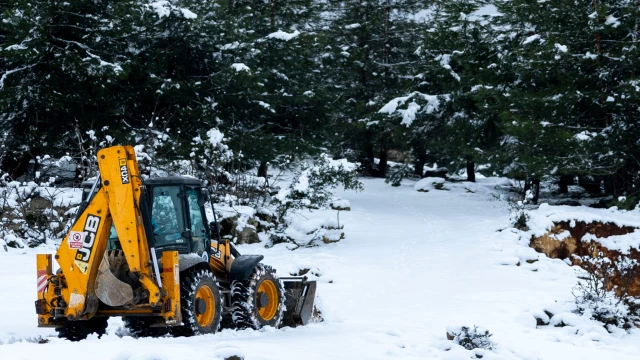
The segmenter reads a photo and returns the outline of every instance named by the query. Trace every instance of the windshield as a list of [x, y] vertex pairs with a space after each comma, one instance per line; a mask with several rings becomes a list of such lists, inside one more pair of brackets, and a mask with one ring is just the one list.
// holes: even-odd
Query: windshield
[[156, 246], [170, 245], [174, 244], [187, 246], [187, 239], [182, 236], [186, 231], [184, 212], [180, 197], [181, 187], [175, 186], [161, 186], [153, 188], [153, 200], [151, 213], [153, 230], [155, 238]]

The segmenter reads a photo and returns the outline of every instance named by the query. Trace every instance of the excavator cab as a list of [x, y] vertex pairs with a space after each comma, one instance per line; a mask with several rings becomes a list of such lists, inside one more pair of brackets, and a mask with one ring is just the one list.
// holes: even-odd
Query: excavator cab
[[148, 202], [150, 206], [151, 224], [151, 230], [156, 251], [174, 250], [181, 254], [196, 254], [208, 261], [211, 244], [211, 240], [204, 207], [207, 195], [206, 191], [199, 180], [185, 177], [166, 177], [146, 180], [145, 185], [147, 189]]
[[[187, 177], [174, 176], [149, 179], [145, 181], [148, 210], [151, 217], [151, 228], [147, 239], [151, 239], [158, 254], [167, 250], [174, 250], [181, 254], [196, 254], [204, 259], [208, 259], [211, 247], [212, 232], [209, 228], [204, 207], [209, 195], [206, 189], [199, 180]], [[111, 226], [107, 250], [121, 250], [120, 242], [114, 226]], [[83, 190], [83, 200], [88, 202], [93, 182], [87, 181], [82, 184]]]

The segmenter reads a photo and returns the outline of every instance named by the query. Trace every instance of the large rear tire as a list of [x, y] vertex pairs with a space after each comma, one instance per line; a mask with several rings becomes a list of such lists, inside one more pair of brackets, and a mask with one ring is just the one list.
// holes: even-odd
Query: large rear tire
[[89, 334], [95, 333], [100, 337], [106, 333], [108, 317], [94, 317], [88, 320], [80, 320], [67, 322], [64, 327], [54, 329], [58, 332], [58, 337], [73, 341], [78, 341], [86, 339]]
[[282, 321], [285, 309], [285, 296], [284, 287], [275, 273], [275, 270], [269, 266], [261, 264], [257, 264], [247, 281], [233, 281], [231, 285], [232, 315], [233, 324], [238, 328], [248, 328], [259, 329], [265, 326], [279, 327]]
[[219, 327], [222, 315], [222, 307], [220, 291], [215, 278], [211, 271], [198, 268], [192, 268], [182, 273], [180, 281], [181, 310], [183, 326], [174, 328], [174, 334], [180, 336], [190, 336], [204, 334], [215, 333]]

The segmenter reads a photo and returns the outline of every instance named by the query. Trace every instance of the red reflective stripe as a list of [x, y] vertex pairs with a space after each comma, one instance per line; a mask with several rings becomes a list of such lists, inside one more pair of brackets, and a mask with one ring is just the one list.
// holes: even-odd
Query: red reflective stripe
[[47, 278], [46, 274], [37, 278], [37, 291], [40, 292], [44, 291], [47, 285]]

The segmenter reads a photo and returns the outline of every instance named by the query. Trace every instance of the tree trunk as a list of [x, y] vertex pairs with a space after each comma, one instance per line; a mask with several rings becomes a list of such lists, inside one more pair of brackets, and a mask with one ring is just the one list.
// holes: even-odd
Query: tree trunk
[[523, 192], [523, 196], [526, 201], [526, 197], [527, 193], [531, 188], [531, 181], [529, 177], [528, 176], [525, 180]]
[[613, 194], [614, 198], [616, 198], [623, 195], [624, 192], [623, 187], [624, 189], [623, 182], [624, 184], [623, 177], [620, 170], [619, 170], [614, 173], [613, 178]]
[[633, 188], [637, 180], [638, 172], [638, 168], [633, 162], [627, 161], [624, 166], [616, 171], [613, 176], [613, 193], [614, 197], [617, 197], [625, 195], [629, 189]]
[[266, 161], [261, 161], [257, 172], [257, 176], [259, 177], [263, 177], [266, 179], [267, 179], [268, 171], [268, 165]]
[[614, 192], [614, 180], [615, 176], [613, 175], [605, 175], [607, 176], [603, 176], [604, 190], [604, 194], [607, 195], [612, 195]]
[[424, 168], [427, 163], [428, 159], [427, 153], [426, 146], [422, 140], [416, 139], [412, 139], [411, 144], [412, 152], [415, 158], [415, 162], [414, 171], [415, 175], [422, 178], [424, 174]]
[[424, 169], [426, 162], [426, 156], [422, 155], [424, 156], [418, 156], [415, 162], [414, 172], [416, 176], [422, 177], [424, 173]]
[[34, 179], [35, 182], [38, 182], [38, 179], [35, 178], [36, 173], [40, 170], [40, 165], [37, 157], [33, 159], [34, 163], [33, 162], [33, 167], [31, 170], [31, 174], [30, 174]]
[[538, 204], [538, 202], [540, 194], [540, 179], [537, 179], [537, 178], [532, 181], [533, 195], [533, 196], [532, 200], [533, 204]]
[[561, 194], [567, 194], [568, 192], [568, 187], [571, 182], [572, 178], [572, 176], [568, 175], [562, 175], [561, 174], [559, 183], [560, 191]]
[[[385, 11], [385, 22], [384, 29], [385, 39], [384, 62], [385, 65], [389, 64], [390, 42], [389, 29], [390, 31], [390, 20], [391, 4], [391, 0], [387, 0]], [[385, 87], [389, 87], [390, 73], [389, 68], [385, 67]]]
[[[359, 66], [360, 84], [364, 86], [367, 82], [366, 70], [368, 61], [368, 49], [369, 51], [368, 42], [368, 38], [366, 33], [361, 29], [359, 29], [358, 42], [358, 46], [361, 50], [363, 55], [361, 60], [364, 66]], [[366, 5], [364, 5], [362, 0], [360, 0], [360, 16], [365, 22], [369, 21], [367, 9]]]
[[379, 155], [380, 163], [379, 161], [378, 168], [378, 175], [381, 177], [385, 177], [387, 169], [388, 163], [388, 148], [385, 144], [381, 149]]
[[475, 182], [476, 179], [475, 174], [475, 165], [474, 161], [470, 160], [467, 160], [466, 166], [467, 174], [467, 181], [471, 182]]
[[372, 176], [374, 173], [375, 162], [374, 164], [375, 153], [373, 141], [373, 136], [370, 130], [366, 130], [364, 136], [363, 160], [361, 162], [364, 173]]
[[276, 24], [275, 22], [276, 4], [277, 0], [271, 0], [271, 15], [270, 13], [271, 27], [272, 31], [275, 31]]
[[12, 179], [16, 179], [26, 173], [28, 169], [28, 165], [30, 160], [31, 160], [31, 155], [28, 153], [24, 153], [21, 157], [16, 167], [12, 170], [11, 174], [10, 174]]

